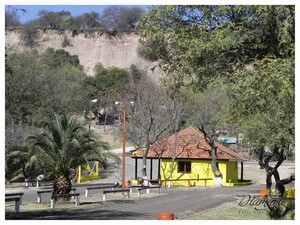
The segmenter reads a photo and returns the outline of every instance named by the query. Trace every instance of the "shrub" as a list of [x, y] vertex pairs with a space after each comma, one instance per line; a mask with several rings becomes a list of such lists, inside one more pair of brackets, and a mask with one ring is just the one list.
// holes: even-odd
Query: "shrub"
[[38, 44], [36, 40], [38, 37], [38, 28], [28, 25], [29, 26], [24, 26], [21, 31], [21, 39], [23, 42], [25, 46], [30, 47], [36, 47]]
[[65, 34], [63, 41], [62, 42], [62, 47], [64, 48], [68, 46], [71, 46], [70, 42], [70, 38], [69, 40]]

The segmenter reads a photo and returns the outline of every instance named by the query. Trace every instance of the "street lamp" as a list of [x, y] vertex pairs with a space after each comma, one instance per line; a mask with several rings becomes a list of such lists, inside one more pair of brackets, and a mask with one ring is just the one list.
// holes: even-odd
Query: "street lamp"
[[94, 99], [90, 101], [89, 109], [88, 116], [90, 118], [89, 125], [89, 132], [91, 129], [91, 117], [92, 119], [91, 105], [92, 103], [96, 103], [97, 101], [97, 99]]
[[[122, 129], [122, 190], [126, 189], [125, 188], [125, 160], [126, 138], [126, 106], [121, 102], [117, 101], [116, 100], [115, 105], [120, 105], [122, 109], [122, 122], [123, 120]], [[135, 102], [130, 102], [131, 105], [135, 104], [133, 103]], [[123, 192], [122, 192], [123, 194], [125, 193]]]

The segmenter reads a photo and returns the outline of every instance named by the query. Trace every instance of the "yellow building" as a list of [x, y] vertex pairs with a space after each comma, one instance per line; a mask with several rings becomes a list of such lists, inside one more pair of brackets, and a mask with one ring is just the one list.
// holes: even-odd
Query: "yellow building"
[[[210, 147], [205, 141], [203, 133], [191, 127], [189, 127], [151, 146], [146, 158], [151, 159], [150, 174], [150, 179], [152, 179], [152, 160], [158, 160], [158, 178], [162, 185], [196, 186], [215, 186], [216, 184], [211, 165]], [[217, 146], [217, 160], [219, 171], [221, 172], [222, 184], [224, 186], [231, 186], [245, 184], [247, 183], [243, 182], [243, 163], [246, 159], [230, 149], [217, 142], [215, 145]], [[132, 158], [135, 158], [136, 162], [136, 174], [137, 172], [137, 160], [143, 157], [144, 148], [132, 153]], [[241, 180], [238, 179], [238, 163], [241, 162]]]

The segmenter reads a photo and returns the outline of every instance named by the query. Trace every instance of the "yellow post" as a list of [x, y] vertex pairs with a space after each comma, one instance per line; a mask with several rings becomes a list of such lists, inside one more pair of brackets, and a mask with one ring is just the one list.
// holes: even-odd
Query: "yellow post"
[[99, 162], [98, 161], [94, 162], [96, 163], [96, 170], [95, 173], [96, 171], [95, 175], [98, 176], [99, 176]]
[[78, 179], [77, 183], [79, 184], [81, 180], [81, 166], [78, 166]]

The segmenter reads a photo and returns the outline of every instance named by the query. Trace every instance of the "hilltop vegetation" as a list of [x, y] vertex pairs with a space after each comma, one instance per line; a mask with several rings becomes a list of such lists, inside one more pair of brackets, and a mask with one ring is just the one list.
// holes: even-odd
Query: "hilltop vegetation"
[[102, 30], [107, 32], [114, 33], [134, 30], [135, 27], [144, 12], [142, 8], [134, 6], [133, 7], [117, 6], [107, 6], [103, 12], [101, 13], [96, 12], [97, 8], [95, 6], [95, 11], [88, 13], [84, 13], [78, 16], [72, 16], [70, 12], [63, 10], [59, 12], [55, 12], [46, 10], [42, 10], [38, 12], [38, 18], [23, 24], [20, 23], [19, 16], [20, 13], [27, 13], [26, 11], [18, 10], [13, 7], [7, 7], [5, 14], [5, 24], [6, 28], [19, 26], [24, 28], [24, 30], [31, 28], [56, 28], [60, 29], [89, 30], [93, 29]]

